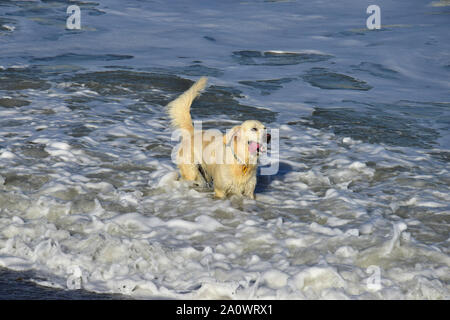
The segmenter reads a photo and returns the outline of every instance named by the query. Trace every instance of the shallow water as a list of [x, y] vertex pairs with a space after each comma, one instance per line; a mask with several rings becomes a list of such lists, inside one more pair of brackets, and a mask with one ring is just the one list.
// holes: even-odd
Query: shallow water
[[39, 277], [31, 271], [16, 271], [0, 268], [0, 300], [63, 300], [104, 300], [127, 299], [129, 298], [127, 296], [116, 294], [100, 294], [82, 290], [73, 290], [55, 289], [50, 286], [45, 286], [34, 284], [35, 279], [39, 279]]
[[[82, 30], [65, 30], [67, 2], [56, 1], [3, 1], [0, 5], [0, 239], [0, 266], [19, 273], [37, 285], [63, 290], [83, 288], [83, 292], [123, 294], [134, 298], [232, 299], [263, 298], [298, 299], [450, 299], [449, 233], [450, 229], [450, 134], [448, 2], [381, 1], [382, 30], [368, 30], [365, 26], [367, 3], [349, 1], [304, 3], [300, 1], [186, 2], [141, 1], [73, 2], [81, 7]], [[243, 199], [214, 200], [211, 191], [196, 189], [179, 180], [170, 156], [174, 146], [164, 106], [202, 75], [210, 76], [210, 85], [192, 107], [192, 118], [203, 121], [203, 128], [226, 129], [245, 119], [258, 119], [271, 128], [279, 129], [279, 170], [275, 176], [259, 175], [255, 201]], [[12, 278], [4, 286], [18, 286]]]

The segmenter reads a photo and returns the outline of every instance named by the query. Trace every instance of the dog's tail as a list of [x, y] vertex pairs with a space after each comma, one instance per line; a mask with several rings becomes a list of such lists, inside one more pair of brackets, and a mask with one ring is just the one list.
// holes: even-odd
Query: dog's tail
[[207, 77], [202, 77], [196, 82], [186, 91], [182, 94], [176, 99], [168, 104], [168, 112], [171, 119], [172, 124], [175, 128], [179, 128], [188, 130], [192, 133], [194, 129], [190, 113], [190, 108], [193, 101], [204, 88], [207, 82]]

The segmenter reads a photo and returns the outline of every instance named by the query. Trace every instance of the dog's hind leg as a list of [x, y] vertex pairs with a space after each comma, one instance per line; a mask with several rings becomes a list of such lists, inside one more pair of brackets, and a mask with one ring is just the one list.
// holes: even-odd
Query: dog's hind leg
[[200, 174], [195, 164], [179, 164], [179, 168], [181, 176], [184, 180], [191, 181], [195, 181], [199, 179], [200, 178], [199, 175]]
[[191, 181], [198, 186], [203, 187], [209, 186], [209, 182], [202, 173], [198, 170], [198, 165], [192, 164], [180, 164], [179, 167], [180, 172], [182, 180]]

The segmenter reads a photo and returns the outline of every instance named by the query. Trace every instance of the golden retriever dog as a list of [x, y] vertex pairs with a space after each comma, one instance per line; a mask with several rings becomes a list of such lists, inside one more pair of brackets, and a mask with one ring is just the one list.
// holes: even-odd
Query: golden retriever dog
[[207, 78], [202, 77], [187, 90], [167, 106], [172, 125], [181, 132], [181, 142], [175, 156], [182, 179], [195, 182], [200, 185], [213, 185], [215, 197], [222, 198], [232, 195], [245, 196], [252, 199], [256, 198], [254, 192], [256, 184], [256, 176], [259, 154], [266, 151], [266, 146], [270, 141], [270, 135], [263, 124], [256, 120], [248, 120], [232, 128], [225, 135], [216, 130], [197, 130], [192, 121], [190, 113], [190, 108], [193, 101], [206, 86]]

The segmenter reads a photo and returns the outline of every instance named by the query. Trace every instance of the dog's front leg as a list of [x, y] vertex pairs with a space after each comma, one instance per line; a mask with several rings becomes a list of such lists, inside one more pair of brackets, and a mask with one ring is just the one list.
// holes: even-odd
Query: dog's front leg
[[256, 185], [256, 176], [253, 176], [247, 183], [244, 190], [243, 195], [249, 198], [254, 200], [255, 198], [254, 192]]
[[247, 191], [243, 194], [247, 197], [253, 200], [255, 199], [254, 190], [245, 190]]

